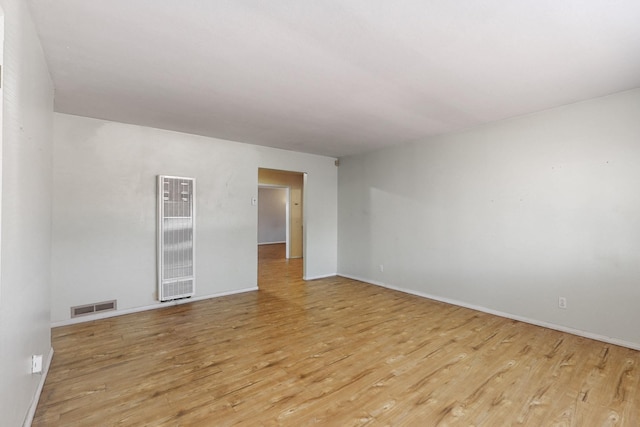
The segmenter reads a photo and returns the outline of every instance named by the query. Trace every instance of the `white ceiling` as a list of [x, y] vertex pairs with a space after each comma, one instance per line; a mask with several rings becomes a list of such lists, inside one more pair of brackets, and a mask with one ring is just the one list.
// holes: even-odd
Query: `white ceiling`
[[337, 157], [402, 143], [640, 86], [640, 0], [266, 0], [28, 0], [39, 32], [56, 89], [55, 111]]

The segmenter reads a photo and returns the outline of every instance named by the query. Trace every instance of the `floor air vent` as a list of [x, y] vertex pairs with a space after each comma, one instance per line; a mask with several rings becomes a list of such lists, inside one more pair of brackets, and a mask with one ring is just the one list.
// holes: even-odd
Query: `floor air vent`
[[111, 300], [113, 301], [108, 301], [85, 305], [73, 307], [71, 307], [71, 318], [108, 311], [116, 310], [117, 306], [117, 300]]

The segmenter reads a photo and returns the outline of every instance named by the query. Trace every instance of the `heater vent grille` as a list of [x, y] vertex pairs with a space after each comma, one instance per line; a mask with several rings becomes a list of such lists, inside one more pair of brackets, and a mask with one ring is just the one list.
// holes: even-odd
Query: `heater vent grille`
[[165, 301], [193, 296], [195, 292], [194, 252], [195, 206], [195, 180], [191, 178], [164, 176], [158, 176], [158, 292], [160, 301]]
[[108, 311], [117, 310], [117, 300], [111, 300], [113, 301], [108, 301], [90, 304], [72, 307], [71, 308], [71, 316], [72, 318], [80, 316], [88, 315], [101, 312]]
[[163, 296], [167, 299], [172, 299], [181, 298], [193, 295], [194, 287], [193, 280], [189, 279], [187, 280], [181, 280], [173, 282], [165, 282], [162, 284], [163, 290]]

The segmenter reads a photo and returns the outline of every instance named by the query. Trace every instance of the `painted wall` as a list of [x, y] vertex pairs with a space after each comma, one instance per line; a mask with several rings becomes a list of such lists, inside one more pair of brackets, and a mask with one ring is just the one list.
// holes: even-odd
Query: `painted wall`
[[282, 243], [286, 241], [286, 221], [287, 199], [287, 189], [281, 188], [270, 188], [264, 187], [258, 189], [258, 244], [275, 243]]
[[51, 141], [53, 98], [53, 89], [39, 41], [25, 2], [18, 0], [1, 0], [0, 4], [4, 12], [5, 30], [3, 69], [3, 112], [2, 149], [0, 299], [0, 423], [4, 426], [21, 426], [26, 419], [43, 376], [31, 373], [31, 355], [42, 354], [46, 362], [51, 351], [50, 332], [51, 179]]
[[258, 171], [260, 167], [299, 170], [308, 173], [308, 205], [314, 213], [307, 218], [308, 259], [306, 263], [307, 276], [323, 276], [335, 274], [337, 266], [337, 171], [332, 158], [298, 153], [155, 129], [55, 113], [54, 118], [54, 169], [52, 285], [52, 321], [56, 324], [69, 320], [71, 306], [114, 299], [118, 299], [118, 310], [127, 310], [156, 305], [156, 206], [155, 185], [156, 175], [163, 174], [196, 178], [196, 298], [257, 287], [257, 206], [252, 206], [251, 199], [258, 196]]
[[303, 257], [304, 224], [303, 179], [303, 174], [299, 172], [265, 169], [260, 169], [258, 173], [259, 184], [288, 186], [290, 189], [290, 201], [289, 205], [290, 215], [290, 222], [289, 226], [290, 236], [290, 244], [289, 251], [290, 258], [298, 258]]
[[[640, 89], [491, 124], [484, 127], [395, 148], [339, 159], [339, 273], [421, 294], [612, 338], [640, 347], [640, 168]], [[558, 309], [558, 296], [567, 297], [568, 309]]]

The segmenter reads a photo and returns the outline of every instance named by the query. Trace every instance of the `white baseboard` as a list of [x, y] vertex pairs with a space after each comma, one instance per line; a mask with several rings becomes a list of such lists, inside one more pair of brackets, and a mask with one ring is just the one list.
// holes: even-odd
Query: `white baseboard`
[[344, 274], [338, 274], [339, 276], [401, 292], [466, 308], [510, 319], [563, 332], [611, 344], [629, 348], [636, 350], [640, 350], [640, 344], [576, 329], [556, 324], [499, 311], [453, 299], [433, 295], [409, 289], [397, 287], [380, 282], [370, 280], [355, 276]]
[[284, 244], [287, 242], [285, 241], [278, 241], [276, 242], [260, 242], [259, 241], [258, 246], [265, 245], [280, 244]]
[[304, 276], [302, 280], [309, 281], [321, 279], [332, 277], [334, 277], [337, 275], [334, 273], [331, 274], [314, 276]]
[[30, 427], [32, 424], [37, 408], [37, 407], [46, 379], [52, 360], [54, 351], [52, 347], [51, 347], [41, 374], [40, 375], [40, 380], [32, 401], [27, 414], [24, 422], [22, 427]]
[[258, 287], [251, 287], [242, 289], [201, 296], [199, 296], [164, 302], [158, 302], [152, 305], [138, 307], [101, 313], [94, 315], [89, 315], [50, 323], [52, 328], [103, 319], [122, 315], [135, 313], [150, 310], [164, 308], [171, 306], [179, 305], [209, 299], [225, 296], [249, 292], [258, 290]]

